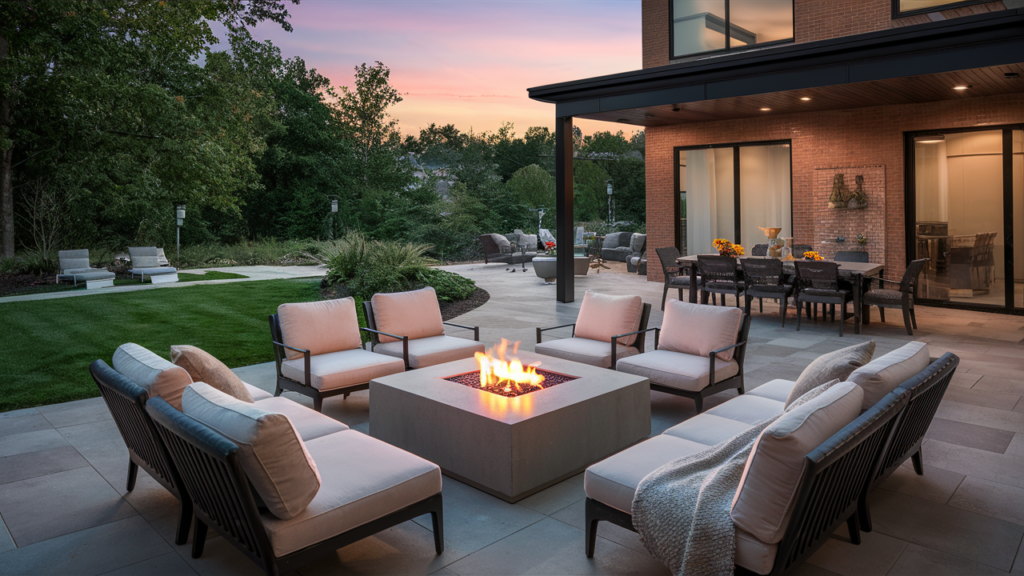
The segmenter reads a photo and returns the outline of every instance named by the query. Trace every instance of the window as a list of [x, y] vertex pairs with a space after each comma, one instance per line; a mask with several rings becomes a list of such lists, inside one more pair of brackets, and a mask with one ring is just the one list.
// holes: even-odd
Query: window
[[793, 0], [671, 0], [671, 57], [676, 58], [704, 53], [745, 48], [793, 40]]
[[992, 0], [893, 0], [893, 17], [895, 18], [918, 14], [924, 14], [958, 7], [989, 2]]

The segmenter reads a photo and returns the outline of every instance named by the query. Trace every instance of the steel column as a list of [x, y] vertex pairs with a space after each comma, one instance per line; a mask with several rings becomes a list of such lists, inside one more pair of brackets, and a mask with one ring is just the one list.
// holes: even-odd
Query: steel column
[[567, 303], [574, 301], [574, 253], [573, 158], [573, 126], [572, 117], [556, 117], [555, 175], [556, 179], [556, 241], [557, 251], [556, 274], [556, 301]]

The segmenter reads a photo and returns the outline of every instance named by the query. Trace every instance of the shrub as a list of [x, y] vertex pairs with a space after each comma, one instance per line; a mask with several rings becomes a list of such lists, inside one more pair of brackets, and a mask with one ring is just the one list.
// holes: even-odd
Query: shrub
[[[213, 244], [202, 244], [182, 247], [180, 268], [191, 268], [268, 265], [300, 265], [317, 264], [316, 260], [309, 255], [310, 251], [316, 252], [312, 242], [284, 241], [271, 239], [229, 245]], [[168, 258], [172, 261], [172, 265], [176, 264], [173, 245], [167, 250]]]
[[[341, 264], [349, 268], [335, 272], [332, 267], [332, 272], [336, 278], [343, 273], [349, 274], [341, 281], [348, 281], [351, 294], [364, 298], [370, 298], [374, 293], [405, 291], [416, 287], [419, 274], [425, 271], [430, 260], [424, 256], [430, 246], [425, 244], [373, 241], [364, 243], [360, 249], [354, 248], [347, 252], [348, 256], [340, 257]], [[356, 254], [362, 254], [361, 260], [353, 260]], [[357, 242], [353, 240], [352, 245], [356, 246]]]
[[440, 301], [446, 302], [463, 300], [469, 297], [477, 289], [474, 281], [470, 279], [449, 271], [433, 268], [429, 268], [419, 274], [419, 281], [425, 286], [430, 286], [434, 288]]

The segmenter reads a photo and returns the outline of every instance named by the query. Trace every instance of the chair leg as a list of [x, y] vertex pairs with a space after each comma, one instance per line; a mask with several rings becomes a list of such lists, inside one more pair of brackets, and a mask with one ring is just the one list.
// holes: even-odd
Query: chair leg
[[924, 475], [923, 464], [923, 455], [921, 450], [919, 447], [918, 451], [911, 456], [913, 466], [915, 471], [919, 475]]
[[872, 532], [872, 524], [869, 505], [867, 504], [866, 497], [863, 495], [859, 498], [858, 509], [860, 528], [862, 532]]
[[129, 466], [126, 485], [126, 490], [129, 492], [133, 491], [136, 484], [138, 469], [138, 465], [133, 461], [129, 458]]
[[443, 507], [439, 504], [436, 511], [431, 511], [432, 524], [436, 554], [439, 555], [443, 553], [444, 549], [443, 520]]
[[323, 403], [322, 397], [318, 396], [314, 397], [313, 401], [314, 403], [314, 410], [317, 412], [322, 412], [322, 401]]
[[207, 525], [197, 517], [195, 519], [195, 528], [193, 536], [192, 554], [192, 558], [199, 558], [202, 556], [205, 544], [207, 533]]
[[903, 308], [902, 312], [903, 314], [904, 322], [908, 335], [913, 335], [913, 333], [910, 315], [909, 309]]
[[913, 329], [918, 329], [918, 328], [916, 321], [916, 317], [915, 310], [912, 306], [909, 310]]
[[788, 296], [783, 296], [780, 300], [780, 314], [782, 325], [782, 327], [785, 327], [786, 316], [788, 311]]
[[749, 295], [745, 297], [745, 313], [749, 316], [751, 312], [751, 303], [753, 298]]
[[883, 324], [885, 321], [885, 314], [884, 310], [885, 310], [883, 307], [879, 306], [879, 312], [880, 320]]
[[666, 282], [663, 292], [663, 297], [661, 307], [662, 310], [664, 310], [667, 298], [667, 292], [669, 288], [668, 284]]
[[586, 526], [585, 530], [586, 534], [585, 539], [585, 552], [587, 558], [594, 558], [598, 525], [600, 520], [592, 517], [592, 513], [590, 507], [590, 502], [588, 498], [586, 505], [586, 517], [585, 522]]
[[279, 386], [281, 385], [277, 385], [274, 395], [276, 397], [280, 396], [283, 392], [284, 390]]
[[685, 301], [684, 299], [683, 290], [682, 288], [678, 288], [678, 290], [677, 297], [680, 302]]
[[701, 413], [703, 408], [703, 397], [699, 396], [698, 396], [694, 398], [694, 399], [696, 411], [697, 415]]
[[348, 398], [350, 394], [351, 393], [347, 392], [343, 394], [343, 400]]
[[858, 514], [855, 511], [847, 520], [847, 524], [851, 542], [855, 545], [861, 545], [861, 539]]
[[835, 322], [836, 311], [836, 307], [834, 304], [830, 304], [829, 308], [830, 318], [830, 322]]
[[[763, 313], [763, 298], [759, 298], [759, 312], [762, 313]], [[749, 315], [749, 310], [748, 313]]]
[[193, 511], [193, 506], [191, 500], [186, 497], [180, 503], [178, 525], [176, 530], [175, 541], [175, 545], [183, 545], [187, 542], [190, 525], [192, 521]]
[[801, 320], [803, 313], [803, 305], [797, 298], [796, 303], [796, 308], [797, 312], [796, 317], [796, 331], [800, 331], [801, 324]]

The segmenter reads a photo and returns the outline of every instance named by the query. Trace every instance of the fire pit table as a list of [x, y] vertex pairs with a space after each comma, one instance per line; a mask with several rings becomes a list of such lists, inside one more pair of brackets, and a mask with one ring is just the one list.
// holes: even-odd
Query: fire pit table
[[370, 435], [437, 464], [446, 475], [513, 503], [578, 473], [593, 464], [651, 435], [649, 379], [534, 353], [519, 352], [517, 356], [525, 364], [540, 363], [538, 371], [547, 378], [544, 384], [509, 398], [507, 389], [492, 391], [479, 388], [479, 366], [476, 359], [466, 359], [375, 379], [370, 382]]

